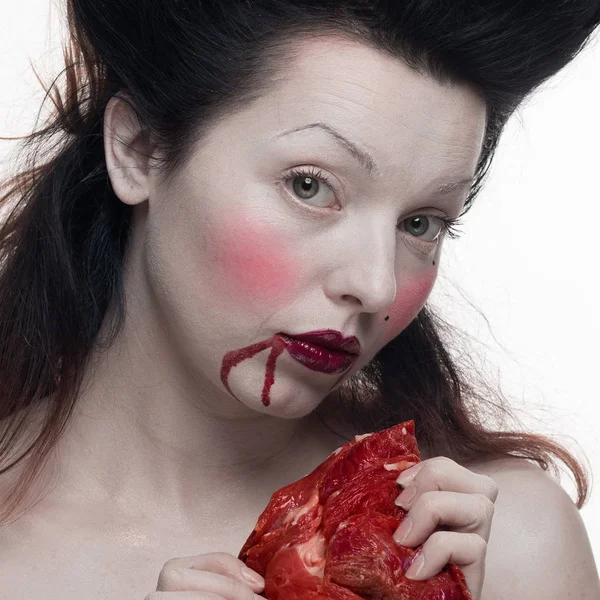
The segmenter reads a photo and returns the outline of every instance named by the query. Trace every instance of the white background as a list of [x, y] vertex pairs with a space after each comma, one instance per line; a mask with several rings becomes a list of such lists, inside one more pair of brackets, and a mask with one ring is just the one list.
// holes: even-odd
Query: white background
[[[596, 475], [600, 473], [600, 444], [598, 438], [600, 396], [597, 383], [600, 363], [600, 280], [598, 239], [600, 219], [600, 151], [600, 42], [597, 35], [577, 59], [542, 87], [508, 123], [485, 187], [465, 221], [463, 238], [446, 241], [440, 277], [431, 298], [435, 306], [443, 306], [443, 316], [474, 336], [473, 348], [478, 360], [512, 403], [528, 431], [551, 434], [586, 461]], [[0, 10], [0, 136], [26, 135], [33, 126], [44, 94], [30, 66], [29, 58], [46, 84], [59, 73], [63, 30], [58, 4], [43, 0], [21, 0], [5, 4]], [[600, 567], [600, 493], [592, 482], [592, 499], [581, 511]], [[0, 141], [0, 173], [7, 171], [16, 143]], [[564, 474], [562, 483], [574, 498], [574, 485]]]

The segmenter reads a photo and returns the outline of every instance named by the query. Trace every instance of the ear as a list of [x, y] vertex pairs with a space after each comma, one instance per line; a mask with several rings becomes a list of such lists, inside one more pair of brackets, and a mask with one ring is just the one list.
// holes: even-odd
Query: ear
[[149, 180], [150, 176], [149, 161], [152, 154], [152, 149], [147, 132], [142, 130], [135, 113], [129, 104], [122, 97], [115, 95], [110, 99], [105, 110], [103, 127], [105, 156], [108, 173], [113, 190], [119, 199], [126, 204], [133, 205], [139, 204], [147, 200], [149, 196]]

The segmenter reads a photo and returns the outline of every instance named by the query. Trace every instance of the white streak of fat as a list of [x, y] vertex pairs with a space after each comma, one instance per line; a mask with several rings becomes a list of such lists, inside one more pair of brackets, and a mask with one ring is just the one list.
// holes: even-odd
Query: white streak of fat
[[383, 465], [385, 469], [389, 471], [394, 470], [399, 470], [401, 469], [400, 464], [402, 463], [389, 463]]
[[307, 571], [312, 575], [320, 577], [322, 579], [324, 575], [325, 558], [326, 550], [326, 545], [324, 537], [321, 531], [317, 531], [312, 538], [301, 544], [296, 545], [295, 548]]
[[308, 502], [301, 506], [293, 510], [291, 510], [285, 518], [283, 524], [287, 525], [291, 523], [292, 526], [297, 524], [300, 518], [307, 513], [312, 509], [318, 504], [318, 490], [315, 490], [311, 496]]

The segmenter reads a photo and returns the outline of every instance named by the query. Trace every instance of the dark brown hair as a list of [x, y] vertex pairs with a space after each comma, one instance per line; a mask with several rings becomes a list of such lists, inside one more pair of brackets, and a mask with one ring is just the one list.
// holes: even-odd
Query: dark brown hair
[[[264, 94], [286, 70], [297, 49], [295, 41], [316, 36], [340, 36], [366, 44], [447, 86], [462, 81], [474, 85], [487, 104], [487, 128], [476, 176], [463, 213], [467, 213], [481, 187], [507, 119], [531, 92], [575, 58], [600, 22], [600, 4], [595, 0], [500, 0], [474, 3], [463, 0], [167, 0], [66, 0], [70, 38], [64, 52], [66, 84], [61, 93], [56, 82], [47, 93], [56, 107], [43, 128], [28, 135], [21, 146], [26, 158], [20, 172], [2, 183], [4, 218], [0, 232], [0, 368], [3, 382], [0, 391], [0, 474], [22, 466], [4, 502], [0, 521], [12, 516], [58, 440], [72, 412], [92, 350], [111, 343], [123, 325], [123, 256], [131, 226], [131, 208], [117, 199], [107, 174], [103, 143], [103, 121], [106, 104], [117, 92], [125, 95], [144, 130], [159, 142], [162, 158], [155, 166], [169, 179], [181, 169], [192, 148], [214, 123]], [[330, 414], [359, 433], [381, 429], [407, 419], [415, 419], [420, 447], [430, 455], [447, 455], [466, 462], [484, 457], [518, 456], [533, 460], [546, 470], [559, 457], [576, 476], [579, 509], [587, 498], [588, 481], [583, 467], [564, 447], [544, 437], [518, 431], [508, 432], [488, 428], [491, 417], [510, 415], [500, 394], [452, 357], [449, 349], [457, 346], [455, 330], [427, 307], [363, 369], [322, 402], [318, 415]], [[24, 445], [26, 430], [40, 405], [46, 408], [35, 439]]]

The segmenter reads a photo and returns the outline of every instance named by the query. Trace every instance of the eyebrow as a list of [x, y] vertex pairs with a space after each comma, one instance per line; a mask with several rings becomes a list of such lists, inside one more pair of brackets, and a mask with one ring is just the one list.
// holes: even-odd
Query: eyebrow
[[[319, 128], [329, 134], [343, 146], [349, 152], [368, 174], [372, 178], [374, 174], [380, 175], [381, 172], [372, 156], [367, 151], [351, 141], [337, 130], [328, 124], [323, 122], [316, 122], [287, 130], [275, 136], [278, 138], [300, 131], [313, 128]], [[474, 176], [457, 181], [452, 181], [441, 185], [433, 191], [437, 194], [444, 194], [452, 192], [474, 182]]]

